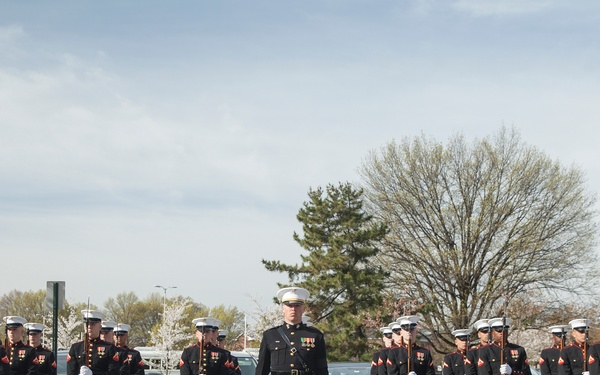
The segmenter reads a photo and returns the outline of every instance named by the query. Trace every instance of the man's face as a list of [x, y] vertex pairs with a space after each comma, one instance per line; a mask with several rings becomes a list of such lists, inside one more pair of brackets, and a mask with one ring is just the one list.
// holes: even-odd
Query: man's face
[[492, 330], [492, 336], [495, 342], [500, 342], [500, 343], [507, 339], [508, 335], [508, 327], [493, 327]]
[[88, 324], [88, 334], [91, 339], [95, 339], [99, 337], [100, 336], [101, 324], [100, 322], [96, 322], [90, 321]]
[[16, 343], [21, 341], [24, 332], [24, 328], [21, 326], [17, 326], [19, 327], [12, 328], [8, 328], [7, 331], [8, 338], [11, 343]]
[[100, 332], [100, 336], [101, 340], [105, 341], [109, 343], [114, 344], [114, 331], [112, 330], [101, 330]]
[[218, 328], [214, 328], [216, 329], [211, 329], [207, 339], [212, 343], [215, 345], [217, 344], [218, 330]]
[[385, 347], [391, 347], [393, 340], [392, 338], [393, 334], [385, 334], [382, 339]]
[[415, 343], [416, 336], [418, 331], [418, 329], [416, 325], [410, 324], [412, 325], [402, 325], [401, 334], [404, 343], [408, 343], [408, 342], [410, 338], [411, 343]]
[[285, 302], [282, 306], [282, 310], [284, 315], [284, 321], [289, 324], [297, 324], [302, 322], [302, 316], [305, 310], [304, 304], [285, 304]]
[[225, 347], [225, 342], [227, 341], [223, 338], [224, 339], [218, 339], [217, 342], [217, 346], [222, 349], [226, 348]]
[[560, 345], [560, 344], [562, 340], [561, 334], [557, 334], [559, 335], [553, 333], [552, 336], [553, 344], [556, 345]]
[[29, 341], [31, 346], [36, 347], [38, 347], [40, 344], [41, 346], [41, 341], [42, 333], [40, 332], [30, 332], [28, 336], [29, 336]]
[[483, 328], [479, 330], [478, 330], [477, 334], [479, 339], [481, 343], [486, 344], [488, 343], [489, 339], [489, 328]]
[[459, 336], [455, 338], [454, 342], [456, 346], [459, 351], [466, 351], [467, 347], [467, 336]]
[[399, 328], [395, 328], [393, 329], [392, 330], [392, 338], [396, 345], [400, 345], [400, 344], [402, 341], [402, 333], [401, 335], [402, 330]]
[[203, 329], [198, 330], [197, 328], [196, 335], [198, 341], [204, 341], [205, 343], [210, 342], [210, 339], [211, 333], [210, 329], [206, 329], [202, 330]]
[[127, 345], [128, 334], [124, 334], [120, 333], [121, 334], [116, 335], [116, 340], [117, 346], [123, 347]]
[[572, 335], [573, 337], [578, 343], [583, 344], [585, 341], [585, 327], [580, 327], [582, 328], [577, 328], [572, 330]]

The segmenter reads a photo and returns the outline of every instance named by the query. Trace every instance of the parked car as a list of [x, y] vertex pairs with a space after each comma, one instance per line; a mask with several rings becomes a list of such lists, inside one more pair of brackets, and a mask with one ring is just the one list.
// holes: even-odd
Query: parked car
[[57, 362], [57, 375], [66, 375], [67, 373], [67, 363], [66, 361], [69, 350], [58, 350], [57, 353], [56, 364]]
[[241, 371], [242, 375], [254, 375], [256, 369], [257, 363], [256, 359], [247, 352], [239, 351], [234, 351], [230, 353], [237, 358]]
[[329, 375], [370, 375], [371, 362], [335, 362], [331, 363], [328, 363], [328, 367]]

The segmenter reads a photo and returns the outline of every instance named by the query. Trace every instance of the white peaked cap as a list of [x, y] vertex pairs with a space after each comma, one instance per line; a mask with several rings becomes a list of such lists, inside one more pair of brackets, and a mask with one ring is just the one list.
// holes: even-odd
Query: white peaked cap
[[6, 324], [8, 328], [22, 326], [28, 322], [25, 318], [18, 316], [5, 316], [3, 319]]
[[477, 330], [481, 329], [482, 328], [489, 328], [490, 326], [488, 322], [488, 319], [483, 319], [476, 321], [473, 325], [474, 329]]
[[572, 329], [584, 327], [589, 327], [591, 321], [588, 319], [576, 319], [569, 322], [569, 324]]
[[23, 325], [28, 332], [37, 331], [42, 332], [43, 330], [47, 328], [44, 324], [38, 323], [27, 323]]
[[114, 329], [117, 325], [117, 323], [113, 321], [102, 321], [101, 325], [103, 330], [110, 329]]
[[131, 328], [130, 325], [123, 323], [118, 323], [114, 329], [115, 332], [129, 332]]
[[307, 289], [296, 287], [289, 287], [281, 289], [277, 292], [277, 296], [278, 300], [282, 303], [295, 303], [302, 304], [309, 298], [310, 294]]
[[396, 320], [400, 325], [411, 324], [416, 324], [420, 321], [420, 317], [415, 315], [411, 315], [407, 316], [404, 316], [400, 317]]
[[202, 318], [197, 318], [192, 321], [193, 324], [197, 327], [204, 327], [202, 326], [208, 327], [212, 327], [209, 320], [213, 318], [201, 317]]
[[553, 326], [549, 327], [550, 334], [551, 333], [565, 333], [567, 332], [569, 327], [566, 325], [555, 325], [557, 326]]
[[506, 317], [504, 318], [494, 318], [489, 320], [488, 322], [491, 328], [492, 327], [503, 327], [503, 323], [505, 320], [505, 325], [506, 327], [510, 327], [511, 326], [513, 321], [511, 318]]
[[395, 321], [393, 322], [391, 322], [388, 326], [391, 330], [395, 329], [399, 329], [401, 328], [399, 323]]
[[229, 334], [228, 330], [220, 330], [218, 331], [218, 335], [219, 337], [223, 337], [227, 336], [228, 332]]
[[380, 332], [383, 334], [392, 333], [392, 330], [388, 327], [390, 326], [385, 326], [380, 328]]
[[93, 321], [101, 321], [105, 318], [105, 314], [99, 311], [95, 310], [82, 310], [81, 313], [83, 314], [84, 318], [85, 319]]
[[470, 334], [470, 330], [468, 329], [458, 329], [453, 331], [452, 330], [451, 334], [456, 337], [467, 336], [471, 335]]

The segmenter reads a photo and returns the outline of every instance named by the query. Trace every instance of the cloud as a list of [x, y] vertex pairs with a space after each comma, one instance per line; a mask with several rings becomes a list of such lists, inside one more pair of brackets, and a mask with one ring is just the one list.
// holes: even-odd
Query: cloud
[[475, 16], [491, 16], [496, 15], [503, 16], [505, 15], [510, 16], [537, 13], [556, 6], [556, 0], [457, 0], [453, 6], [458, 10], [469, 13]]
[[8, 25], [6, 26], [0, 26], [0, 46], [5, 46], [12, 43], [20, 37], [24, 35], [23, 27], [19, 25]]

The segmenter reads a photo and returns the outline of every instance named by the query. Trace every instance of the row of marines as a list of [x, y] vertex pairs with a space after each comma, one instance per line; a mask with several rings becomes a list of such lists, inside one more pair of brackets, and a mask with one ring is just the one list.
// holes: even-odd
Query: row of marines
[[[513, 320], [505, 317], [479, 320], [473, 325], [479, 340], [479, 345], [469, 347], [470, 329], [456, 329], [452, 333], [457, 350], [444, 356], [442, 375], [532, 375], [524, 347], [508, 342], [508, 333]], [[588, 345], [589, 319], [574, 319], [566, 326], [553, 326], [549, 328], [553, 340], [552, 345], [541, 352], [539, 362], [541, 375], [600, 375], [600, 343]], [[404, 316], [379, 330], [383, 333], [384, 348], [372, 355], [371, 375], [435, 375], [433, 359], [429, 350], [416, 344], [419, 316]], [[566, 346], [565, 339], [570, 328], [573, 339], [572, 344]]]
[[[86, 339], [75, 343], [71, 347], [67, 356], [67, 375], [145, 375], [145, 364], [139, 351], [129, 347], [127, 342], [130, 326], [126, 324], [106, 321], [103, 312], [92, 310], [82, 310], [86, 327]], [[0, 345], [0, 375], [57, 375], [57, 364], [53, 352], [42, 345], [42, 336], [45, 325], [38, 323], [27, 323], [26, 319], [18, 316], [6, 316], [4, 320], [6, 331], [5, 345]], [[226, 330], [219, 330], [220, 321], [209, 317], [192, 320], [196, 327], [198, 342], [183, 351], [179, 364], [181, 375], [241, 375], [237, 359], [224, 349]], [[26, 344], [22, 341], [26, 332], [28, 340]]]

